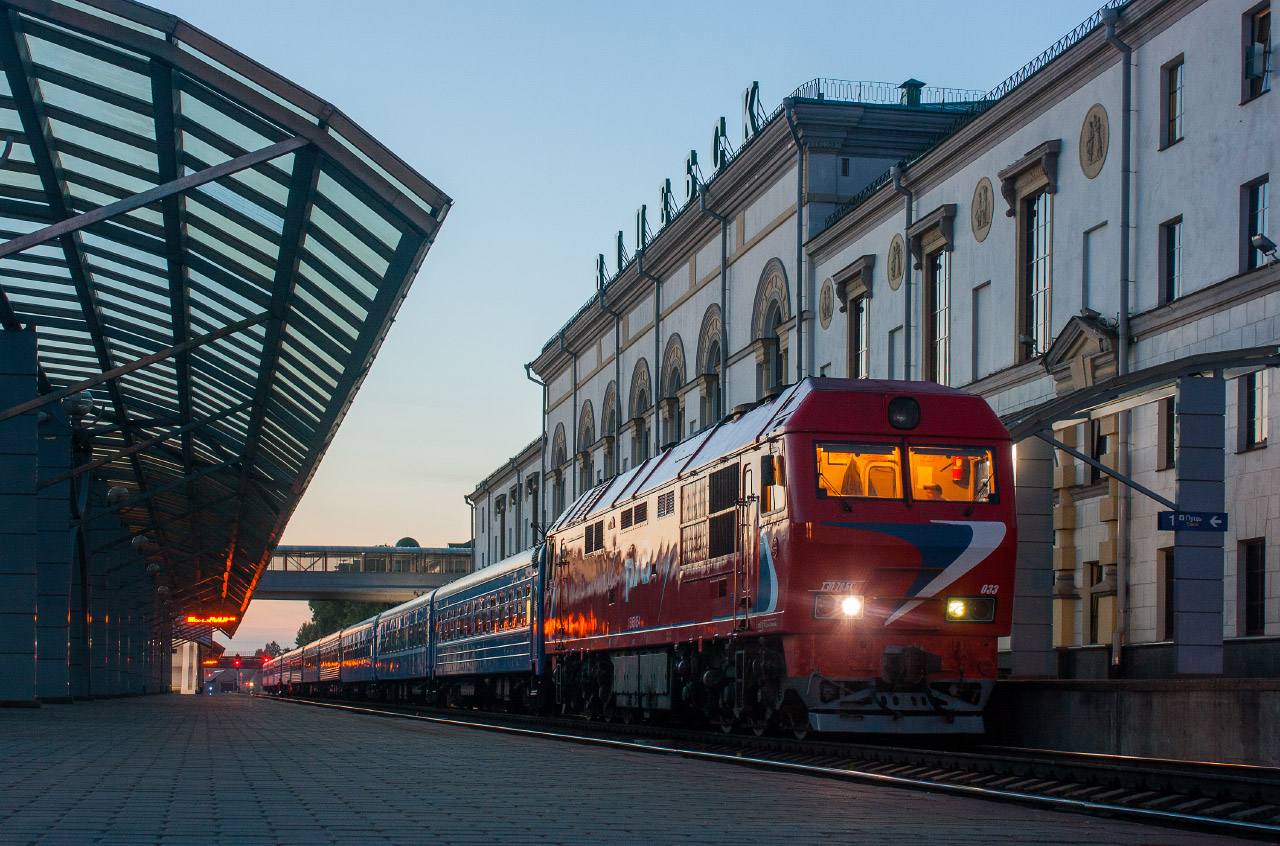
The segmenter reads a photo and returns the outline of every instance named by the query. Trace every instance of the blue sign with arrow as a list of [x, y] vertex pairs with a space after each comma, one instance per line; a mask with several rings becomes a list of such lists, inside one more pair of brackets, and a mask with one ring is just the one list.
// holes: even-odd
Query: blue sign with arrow
[[1224, 512], [1202, 512], [1162, 511], [1157, 513], [1158, 521], [1158, 529], [1162, 531], [1226, 532], [1228, 527], [1228, 515]]

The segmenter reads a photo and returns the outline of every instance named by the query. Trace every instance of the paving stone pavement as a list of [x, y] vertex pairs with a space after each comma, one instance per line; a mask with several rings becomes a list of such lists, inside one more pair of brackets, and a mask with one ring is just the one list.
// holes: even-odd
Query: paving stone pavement
[[910, 790], [869, 786], [678, 758], [319, 709], [232, 695], [170, 696], [46, 706], [38, 710], [0, 710], [0, 845], [117, 844], [310, 846], [314, 844], [644, 844], [816, 844], [1123, 844], [1127, 846], [1215, 846], [1246, 841]]

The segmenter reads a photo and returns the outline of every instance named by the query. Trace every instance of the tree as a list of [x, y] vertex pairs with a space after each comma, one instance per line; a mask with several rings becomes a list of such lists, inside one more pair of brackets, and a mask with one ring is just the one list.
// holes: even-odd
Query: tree
[[297, 636], [297, 645], [301, 646], [374, 616], [391, 607], [393, 603], [365, 602], [354, 602], [338, 600], [313, 600], [309, 602], [312, 613], [312, 619], [300, 627]]
[[256, 655], [264, 655], [270, 658], [275, 658], [280, 656], [284, 651], [277, 641], [271, 641], [262, 648], [255, 652]]

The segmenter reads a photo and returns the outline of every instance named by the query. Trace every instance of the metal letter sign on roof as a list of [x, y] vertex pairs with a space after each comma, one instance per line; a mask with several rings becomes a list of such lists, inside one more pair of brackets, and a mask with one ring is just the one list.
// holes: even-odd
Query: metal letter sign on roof
[[94, 384], [103, 386], [90, 432], [94, 456], [70, 473], [90, 473], [128, 491], [123, 499], [84, 515], [80, 527], [117, 513], [129, 537], [144, 537], [143, 553], [162, 565], [173, 615], [236, 620], [366, 372], [452, 200], [330, 105], [175, 17], [127, 0], [96, 0], [66, 5], [45, 0], [0, 0], [0, 109], [13, 140], [11, 156], [0, 167], [0, 267], [0, 331], [35, 328], [42, 398], [1, 414], [28, 411]]

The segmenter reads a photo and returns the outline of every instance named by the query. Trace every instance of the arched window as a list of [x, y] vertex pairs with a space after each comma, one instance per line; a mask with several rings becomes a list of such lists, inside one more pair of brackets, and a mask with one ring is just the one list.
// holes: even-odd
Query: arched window
[[705, 312], [699, 334], [696, 368], [696, 376], [700, 389], [700, 426], [704, 429], [718, 422], [724, 416], [721, 375], [723, 360], [721, 339], [722, 333], [720, 306], [712, 304]]
[[684, 417], [680, 391], [684, 384], [685, 365], [682, 340], [678, 334], [673, 334], [668, 341], [664, 359], [661, 386], [661, 400], [659, 404], [661, 427], [661, 444], [664, 448], [681, 440], [683, 435]]
[[584, 404], [580, 414], [577, 453], [579, 475], [578, 493], [584, 492], [595, 486], [594, 454], [593, 447], [596, 440], [593, 406], [589, 400]]
[[647, 459], [650, 454], [650, 433], [648, 417], [652, 403], [650, 386], [649, 369], [646, 361], [641, 359], [637, 364], [633, 373], [630, 397], [631, 457], [631, 465], [635, 466]]
[[565, 481], [563, 468], [568, 459], [563, 424], [558, 424], [553, 437], [551, 455], [551, 499], [554, 517], [558, 517], [565, 509]]
[[766, 264], [759, 281], [753, 312], [753, 349], [755, 353], [757, 381], [757, 399], [776, 392], [786, 384], [790, 376], [789, 353], [787, 346], [787, 324], [791, 321], [789, 288], [784, 267], [776, 257]]
[[604, 402], [601, 409], [602, 418], [601, 435], [604, 442], [601, 468], [605, 476], [610, 478], [618, 474], [619, 470], [617, 462], [616, 442], [617, 432], [617, 392], [615, 383], [610, 382], [606, 389]]

